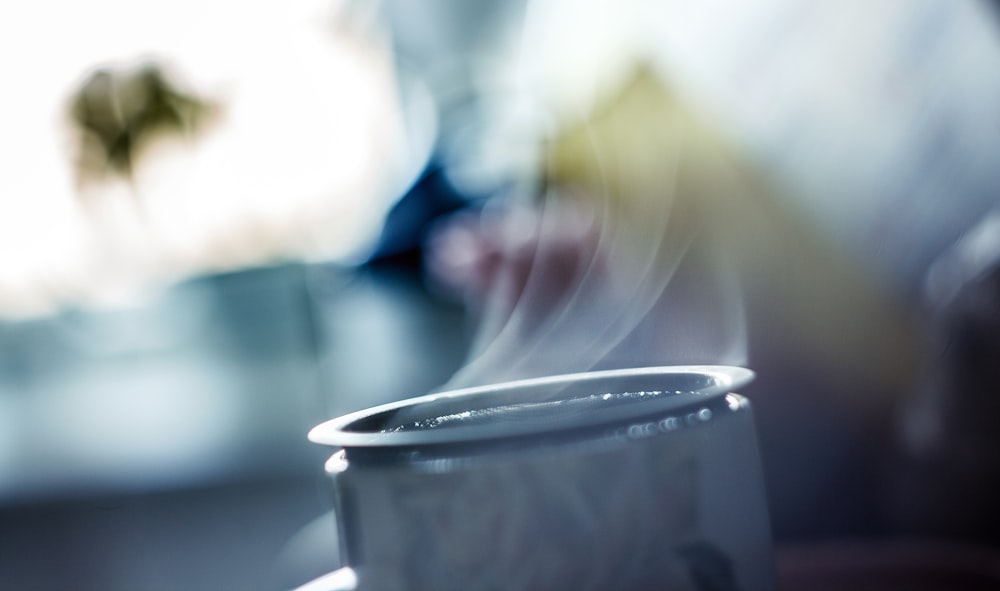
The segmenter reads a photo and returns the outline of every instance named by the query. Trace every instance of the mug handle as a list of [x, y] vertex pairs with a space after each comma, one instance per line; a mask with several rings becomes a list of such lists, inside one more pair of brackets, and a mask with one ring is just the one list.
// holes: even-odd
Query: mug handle
[[357, 576], [354, 570], [349, 567], [343, 567], [314, 579], [295, 589], [294, 591], [356, 591], [357, 587]]

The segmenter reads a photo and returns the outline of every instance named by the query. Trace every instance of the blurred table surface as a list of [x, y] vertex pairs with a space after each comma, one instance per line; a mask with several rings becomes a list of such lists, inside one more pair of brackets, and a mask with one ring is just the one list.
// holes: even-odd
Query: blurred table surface
[[333, 524], [322, 521], [329, 508], [322, 466], [328, 452], [306, 441], [307, 429], [329, 417], [377, 403], [424, 393], [447, 379], [464, 356], [466, 333], [460, 308], [430, 297], [416, 276], [406, 271], [341, 269], [320, 265], [291, 264], [198, 278], [170, 288], [144, 303], [114, 310], [67, 311], [55, 317], [0, 324], [0, 589], [273, 589], [294, 587], [334, 566], [335, 547], [297, 557], [287, 547], [309, 530], [330, 529], [331, 539]]

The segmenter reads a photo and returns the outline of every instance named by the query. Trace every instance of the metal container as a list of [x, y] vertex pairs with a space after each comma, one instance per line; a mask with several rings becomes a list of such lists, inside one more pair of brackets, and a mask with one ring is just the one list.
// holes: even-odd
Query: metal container
[[605, 371], [541, 378], [439, 393], [361, 411], [318, 425], [309, 435], [314, 442], [340, 448], [325, 466], [333, 481], [345, 571], [338, 573], [335, 587], [375, 591], [476, 590], [668, 590], [761, 590], [774, 588], [770, 532], [752, 418], [748, 401], [732, 391], [753, 379], [748, 369], [714, 366], [682, 366]]

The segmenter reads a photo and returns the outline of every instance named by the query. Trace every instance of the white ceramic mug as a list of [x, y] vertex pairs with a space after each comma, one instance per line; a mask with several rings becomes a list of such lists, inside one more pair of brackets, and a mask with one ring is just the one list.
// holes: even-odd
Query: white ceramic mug
[[433, 394], [355, 413], [321, 424], [310, 432], [311, 441], [340, 448], [326, 464], [333, 481], [344, 569], [326, 577], [325, 589], [354, 589], [358, 591], [539, 590], [762, 590], [774, 588], [771, 542], [759, 460], [749, 402], [732, 391], [753, 379], [750, 370], [718, 366], [681, 366], [591, 372], [519, 381]]

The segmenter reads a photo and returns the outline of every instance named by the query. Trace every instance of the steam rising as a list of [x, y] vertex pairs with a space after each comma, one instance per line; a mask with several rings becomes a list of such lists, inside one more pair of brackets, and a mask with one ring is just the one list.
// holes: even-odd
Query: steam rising
[[655, 75], [640, 69], [631, 83], [583, 120], [567, 128], [551, 142], [543, 169], [548, 189], [536, 204], [508, 203], [472, 222], [490, 244], [478, 246], [484, 253], [465, 264], [483, 265], [486, 258], [497, 261], [485, 286], [480, 329], [470, 361], [447, 386], [457, 387], [550, 374], [639, 366], [709, 363], [738, 365], [746, 362], [746, 328], [740, 282], [724, 239], [725, 223], [731, 218], [718, 205], [745, 188], [737, 171], [729, 166], [729, 151], [663, 87]]

